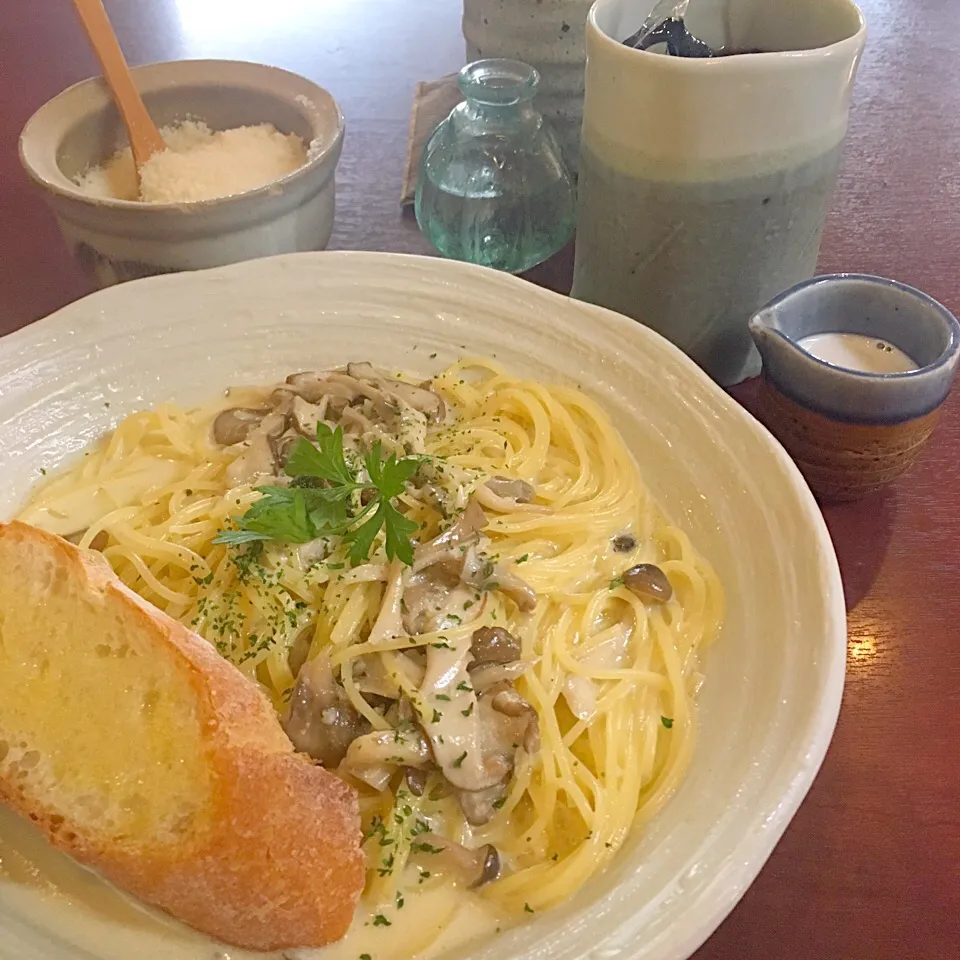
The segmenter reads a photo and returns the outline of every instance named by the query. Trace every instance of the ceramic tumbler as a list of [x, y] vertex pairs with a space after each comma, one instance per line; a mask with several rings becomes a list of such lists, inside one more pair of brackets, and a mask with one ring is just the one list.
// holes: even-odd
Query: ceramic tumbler
[[707, 59], [685, 59], [624, 46], [621, 41], [639, 29], [653, 5], [651, 0], [597, 0], [588, 16], [586, 84], [582, 134], [574, 296], [615, 310], [649, 325], [679, 346], [718, 382], [727, 386], [759, 371], [760, 362], [746, 325], [751, 314], [782, 290], [812, 276], [841, 157], [852, 87], [865, 41], [864, 19], [851, 0], [701, 0], [691, 4], [687, 22], [690, 31], [726, 55]]

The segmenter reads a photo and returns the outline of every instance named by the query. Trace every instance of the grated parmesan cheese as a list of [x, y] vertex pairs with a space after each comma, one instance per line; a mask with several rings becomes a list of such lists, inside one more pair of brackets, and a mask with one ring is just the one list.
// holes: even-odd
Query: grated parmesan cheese
[[141, 188], [138, 194], [134, 163], [129, 146], [119, 151], [105, 164], [89, 169], [74, 180], [81, 189], [94, 196], [157, 203], [188, 202], [230, 196], [260, 187], [292, 172], [307, 161], [307, 152], [301, 139], [294, 134], [284, 135], [269, 123], [212, 132], [205, 122], [185, 121], [160, 129], [168, 148], [152, 157], [141, 170]]

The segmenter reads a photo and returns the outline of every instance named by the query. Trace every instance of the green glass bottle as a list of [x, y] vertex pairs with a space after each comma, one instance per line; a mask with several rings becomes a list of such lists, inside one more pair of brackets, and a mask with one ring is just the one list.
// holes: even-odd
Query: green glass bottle
[[416, 215], [421, 230], [442, 255], [512, 273], [523, 272], [549, 258], [569, 241], [576, 222], [576, 191], [557, 137], [532, 103], [540, 80], [537, 71], [524, 63], [507, 60], [481, 60], [464, 67], [458, 81], [465, 98], [435, 130], [424, 148], [416, 197]]

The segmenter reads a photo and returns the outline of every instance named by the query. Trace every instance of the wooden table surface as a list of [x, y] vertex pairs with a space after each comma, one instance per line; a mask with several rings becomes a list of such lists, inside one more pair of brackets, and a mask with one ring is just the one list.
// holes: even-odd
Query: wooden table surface
[[[696, 955], [697, 960], [947, 960], [960, 955], [960, 390], [956, 392], [918, 466], [889, 492], [865, 502], [826, 510], [844, 575], [849, 609], [848, 680], [837, 733], [814, 787], [762, 874], [719, 930]], [[463, 60], [459, 0], [110, 0], [106, 3], [131, 62], [204, 57], [251, 59], [295, 70], [326, 86], [339, 100], [349, 128], [339, 174], [334, 248], [429, 252], [411, 217], [402, 215], [398, 203], [413, 85], [457, 69]], [[885, 274], [920, 287], [956, 311], [960, 308], [960, 0], [862, 0], [871, 32], [855, 98], [845, 167], [823, 246], [821, 270]], [[0, 4], [0, 333], [17, 328], [88, 292], [88, 286], [64, 250], [52, 217], [18, 166], [16, 144], [19, 131], [33, 110], [69, 84], [99, 71], [64, 0], [3, 0]], [[553, 285], [569, 282], [569, 262], [547, 272]], [[738, 394], [749, 403], [749, 385]]]

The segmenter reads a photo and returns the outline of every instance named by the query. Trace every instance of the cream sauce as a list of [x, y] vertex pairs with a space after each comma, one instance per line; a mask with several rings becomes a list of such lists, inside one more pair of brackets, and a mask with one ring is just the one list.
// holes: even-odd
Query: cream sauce
[[845, 333], [823, 333], [805, 337], [798, 342], [798, 346], [809, 354], [829, 364], [846, 369], [873, 374], [889, 374], [909, 372], [918, 369], [918, 365], [904, 352], [895, 346], [883, 340], [859, 334]]
[[[219, 944], [143, 905], [51, 847], [34, 827], [0, 806], [0, 927], [5, 916], [12, 916], [36, 930], [36, 941], [53, 940], [72, 951], [86, 951], [103, 960], [256, 960], [266, 955]], [[323, 949], [289, 950], [275, 956], [293, 960], [355, 960], [368, 953], [372, 960], [427, 960], [443, 951], [506, 929], [510, 923], [479, 895], [445, 882], [404, 893], [404, 907], [380, 909], [391, 926], [373, 926], [375, 910], [362, 902], [350, 931], [342, 941]]]

